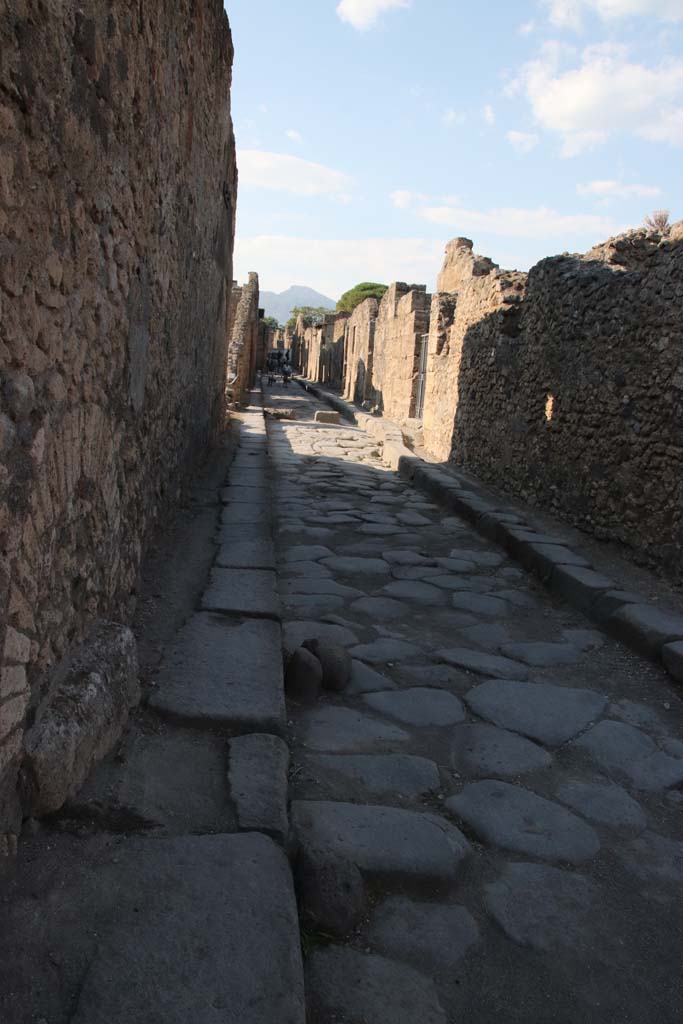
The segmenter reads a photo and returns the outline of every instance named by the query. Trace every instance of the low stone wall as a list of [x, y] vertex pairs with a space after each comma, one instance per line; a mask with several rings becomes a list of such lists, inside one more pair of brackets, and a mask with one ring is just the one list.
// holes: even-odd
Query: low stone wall
[[360, 303], [353, 311], [345, 325], [345, 350], [343, 392], [345, 397], [361, 405], [370, 399], [372, 386], [372, 373], [375, 327], [379, 307], [376, 299], [370, 298]]
[[223, 419], [226, 340], [225, 328], [231, 280], [236, 186], [234, 145], [229, 106], [232, 52], [229, 28], [221, 0], [159, 0], [155, 4], [63, 1], [49, 6], [39, 0], [0, 0], [0, 652], [0, 837], [15, 834], [22, 816], [16, 786], [25, 731], [48, 688], [51, 671], [100, 619], [128, 620], [133, 610], [139, 564], [154, 525], [171, 508]]

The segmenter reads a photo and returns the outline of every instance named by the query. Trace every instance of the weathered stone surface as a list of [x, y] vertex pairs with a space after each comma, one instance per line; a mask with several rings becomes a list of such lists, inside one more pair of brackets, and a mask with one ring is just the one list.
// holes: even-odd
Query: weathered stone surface
[[526, 667], [509, 659], [465, 648], [450, 648], [437, 651], [433, 657], [450, 665], [483, 675], [487, 675], [496, 678], [519, 680], [526, 680], [528, 673]]
[[268, 539], [256, 540], [243, 540], [235, 539], [222, 544], [216, 557], [216, 565], [223, 568], [252, 569], [263, 569], [272, 570], [275, 566], [275, 556], [272, 541]]
[[[448, 834], [423, 815], [413, 811], [389, 807], [320, 801], [293, 801], [291, 809], [292, 827], [301, 844], [325, 851], [329, 850], [352, 861], [367, 876], [406, 882], [450, 883], [457, 877], [458, 869], [469, 848], [465, 838], [454, 830]], [[451, 836], [457, 834], [457, 843]]]
[[387, 638], [381, 638], [366, 644], [362, 644], [351, 648], [351, 654], [354, 658], [374, 664], [382, 664], [400, 661], [415, 657], [421, 653], [421, 649], [415, 644], [402, 640]]
[[406, 580], [392, 581], [382, 589], [389, 597], [421, 605], [435, 605], [445, 603], [445, 595], [438, 589], [425, 582]]
[[370, 619], [378, 621], [390, 621], [401, 616], [405, 615], [406, 610], [405, 605], [400, 601], [389, 598], [375, 597], [363, 597], [356, 601], [351, 605], [351, 609], [355, 612], [369, 617]]
[[450, 972], [456, 967], [470, 947], [479, 941], [479, 930], [473, 916], [463, 906], [428, 903], [421, 903], [395, 895], [384, 901], [376, 910], [368, 934], [369, 941], [375, 949], [396, 959], [410, 963], [430, 973]]
[[297, 852], [294, 868], [294, 877], [303, 925], [324, 933], [342, 937], [348, 934], [365, 914], [367, 905], [365, 886], [361, 872], [353, 862], [328, 850], [320, 851], [312, 847], [302, 846]]
[[350, 599], [363, 597], [363, 591], [347, 586], [338, 583], [332, 579], [318, 578], [297, 578], [282, 581], [280, 588], [283, 595], [295, 594], [310, 595], [330, 595]]
[[211, 572], [209, 583], [201, 599], [201, 608], [205, 611], [273, 618], [279, 618], [281, 613], [280, 602], [277, 594], [275, 573], [269, 570], [214, 568]]
[[651, 656], [660, 655], [664, 646], [670, 643], [683, 640], [683, 617], [675, 615], [646, 604], [625, 604], [614, 612], [609, 618], [608, 623], [610, 629], [616, 636], [625, 640], [632, 646]]
[[495, 618], [504, 618], [507, 611], [506, 603], [500, 599], [489, 595], [466, 592], [457, 592], [452, 594], [451, 599], [452, 606], [457, 609]]
[[607, 703], [607, 699], [591, 690], [556, 686], [544, 683], [510, 682], [502, 680], [490, 680], [471, 690], [466, 696], [466, 701], [475, 713], [504, 728], [518, 732], [549, 745], [558, 746], [573, 737], [601, 714]]
[[558, 787], [556, 795], [558, 800], [575, 810], [591, 822], [618, 828], [627, 828], [644, 829], [646, 825], [646, 815], [638, 803], [621, 787], [613, 784], [567, 782]]
[[591, 880], [580, 875], [537, 864], [516, 863], [505, 865], [503, 873], [499, 879], [485, 886], [485, 906], [509, 938], [521, 945], [540, 950], [548, 950], [579, 947], [586, 941], [591, 942], [587, 919], [599, 900], [599, 889]]
[[413, 798], [438, 790], [440, 783], [439, 774], [435, 763], [425, 758], [400, 754], [364, 754], [351, 755], [311, 754], [306, 757], [306, 764], [309, 772], [316, 780], [328, 799], [353, 800], [359, 798], [390, 797]]
[[517, 776], [549, 767], [552, 762], [550, 755], [540, 747], [512, 732], [482, 723], [460, 725], [452, 732], [451, 761], [454, 769], [466, 778], [473, 776], [478, 777]]
[[228, 726], [237, 730], [253, 729], [266, 732], [281, 732], [284, 725], [284, 695], [279, 627], [274, 622], [253, 620], [243, 622], [208, 613], [200, 613], [193, 616], [181, 630], [164, 658], [155, 689], [149, 699], [150, 707], [174, 719], [187, 722]]
[[624, 722], [602, 721], [575, 742], [575, 746], [586, 751], [606, 772], [630, 779], [635, 786], [645, 791], [655, 791], [683, 783], [683, 756], [675, 756], [658, 749], [654, 741], [644, 732]]
[[266, 833], [282, 844], [286, 841], [288, 830], [287, 804], [288, 786], [289, 750], [283, 740], [276, 736], [264, 734], [254, 734], [232, 738], [229, 743], [229, 781], [230, 795], [236, 809], [238, 823], [241, 831], [258, 831]]
[[418, 687], [385, 693], [378, 692], [365, 695], [363, 699], [373, 709], [398, 720], [405, 724], [419, 727], [436, 726], [444, 727], [463, 721], [465, 716], [462, 703], [458, 698], [442, 690], [423, 687]]
[[351, 677], [347, 693], [354, 695], [385, 690], [395, 689], [396, 685], [390, 678], [379, 673], [362, 662], [354, 659], [352, 665]]
[[579, 653], [578, 648], [571, 644], [567, 643], [535, 642], [505, 644], [501, 649], [501, 653], [505, 656], [521, 661], [530, 666], [539, 667], [547, 667], [574, 664], [578, 661]]
[[465, 820], [484, 841], [518, 853], [575, 863], [580, 863], [595, 856], [600, 846], [597, 835], [591, 827], [560, 806], [531, 792], [504, 782], [487, 780], [468, 784], [459, 795], [449, 799], [445, 805], [454, 814]]
[[[298, 921], [289, 865], [283, 852], [265, 835], [248, 835], [159, 838], [128, 837], [80, 839], [69, 846], [69, 855], [55, 847], [42, 853], [3, 904], [4, 927], [0, 936], [4, 996], [12, 993], [6, 1021], [16, 1024], [26, 1019], [26, 1006], [37, 1019], [71, 1019], [79, 1024], [146, 1024], [155, 1017], [169, 1024], [213, 1024], [219, 1019], [247, 1024], [303, 1024], [305, 1013]], [[49, 961], [59, 956], [59, 972]], [[41, 905], [41, 915], [35, 915], [36, 899]]]
[[331, 410], [316, 410], [314, 418], [316, 423], [317, 422], [332, 424], [338, 424], [340, 420], [339, 412]]
[[337, 556], [330, 558], [326, 558], [323, 564], [329, 569], [337, 573], [350, 576], [363, 575], [390, 575], [390, 565], [382, 559], [347, 556]]
[[307, 561], [316, 561], [320, 559], [333, 556], [333, 551], [326, 547], [321, 545], [316, 545], [302, 544], [287, 548], [284, 553], [282, 558], [283, 562], [288, 563]]
[[287, 663], [285, 674], [285, 689], [288, 699], [304, 704], [313, 704], [318, 697], [322, 686], [323, 671], [320, 662], [311, 651], [303, 647], [299, 647], [293, 653]]
[[35, 723], [25, 736], [26, 776], [29, 782], [31, 813], [38, 815], [57, 810], [85, 780], [93, 765], [110, 751], [120, 736], [130, 710], [140, 699], [136, 640], [128, 628], [103, 621], [94, 628], [83, 643], [53, 676], [47, 693], [37, 710]]
[[339, 1021], [361, 1021], [365, 1024], [448, 1024], [447, 1017], [441, 1006], [436, 989], [432, 981], [411, 968], [374, 955], [366, 955], [352, 949], [331, 946], [314, 952], [308, 960], [306, 968], [306, 987], [309, 1012], [318, 1015], [320, 1020]]
[[668, 886], [672, 884], [679, 888], [683, 881], [683, 843], [648, 831], [618, 850], [619, 859], [627, 870], [645, 882]]
[[662, 649], [662, 657], [665, 665], [669, 673], [679, 682], [683, 682], [683, 642], [682, 641], [665, 644]]
[[352, 667], [352, 658], [348, 651], [342, 646], [333, 644], [328, 641], [317, 639], [304, 641], [303, 646], [310, 651], [318, 660], [322, 668], [322, 685], [325, 689], [337, 692], [344, 691], [350, 682]]
[[341, 597], [333, 595], [307, 595], [294, 593], [283, 596], [283, 603], [287, 613], [304, 615], [308, 617], [319, 616], [341, 610], [344, 606], [344, 601]]
[[325, 707], [309, 714], [307, 720], [306, 745], [309, 749], [327, 752], [357, 752], [372, 751], [389, 747], [393, 744], [406, 742], [409, 738], [408, 734], [398, 727], [349, 708], [339, 707]]
[[357, 636], [347, 627], [332, 623], [317, 622], [312, 620], [295, 620], [283, 624], [283, 644], [286, 650], [292, 652], [306, 641], [315, 639], [345, 646], [349, 646], [358, 642]]

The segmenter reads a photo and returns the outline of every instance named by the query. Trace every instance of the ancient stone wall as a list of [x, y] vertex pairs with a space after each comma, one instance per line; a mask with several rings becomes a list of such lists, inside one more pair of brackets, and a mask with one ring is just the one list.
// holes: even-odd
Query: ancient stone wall
[[370, 298], [360, 303], [353, 311], [345, 324], [344, 357], [344, 396], [361, 405], [370, 399], [372, 383], [372, 370], [375, 327], [379, 307], [376, 299]]
[[[551, 511], [599, 537], [618, 541], [637, 559], [682, 580], [683, 572], [683, 239], [633, 231], [581, 256], [560, 256], [542, 261], [529, 272], [525, 298], [523, 279], [496, 271], [460, 289], [449, 339], [458, 351], [457, 387], [450, 458], [487, 480]], [[446, 457], [447, 422], [443, 429], [440, 453]], [[445, 413], [432, 410], [433, 420]]]
[[426, 287], [401, 283], [393, 283], [380, 301], [375, 332], [370, 400], [374, 410], [401, 424], [415, 415], [421, 339], [429, 330], [431, 297], [426, 292]]
[[236, 188], [235, 156], [229, 104], [233, 44], [221, 0], [135, 0], [46, 3], [42, 0], [0, 0], [0, 836], [15, 834], [21, 816], [16, 786], [24, 736], [53, 669], [99, 619], [129, 620], [133, 607], [140, 560], [155, 524], [171, 507], [222, 421]]
[[258, 275], [252, 272], [243, 286], [239, 287], [233, 282], [227, 330], [229, 340], [227, 362], [227, 389], [232, 400], [240, 403], [248, 390], [253, 386], [257, 367], [262, 364], [265, 349], [264, 328], [262, 323], [263, 311], [259, 309], [259, 282]]

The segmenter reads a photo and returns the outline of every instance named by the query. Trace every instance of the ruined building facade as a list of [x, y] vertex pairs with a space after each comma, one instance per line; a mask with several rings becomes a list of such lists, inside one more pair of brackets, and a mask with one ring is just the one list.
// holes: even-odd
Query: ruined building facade
[[[663, 236], [647, 231], [632, 231], [580, 255], [546, 258], [527, 274], [502, 270], [489, 259], [475, 254], [471, 240], [458, 238], [449, 243], [435, 294], [429, 297], [423, 287], [394, 284], [379, 303], [368, 299], [327, 331], [341, 339], [336, 375], [326, 380], [347, 398], [404, 426], [411, 435], [417, 425], [426, 452], [438, 461], [467, 469], [491, 484], [555, 514], [601, 539], [616, 541], [637, 560], [682, 581], [683, 564], [683, 225], [679, 223]], [[317, 328], [298, 329], [294, 350], [315, 351]], [[301, 370], [320, 381], [320, 359], [308, 359]]]
[[263, 369], [268, 343], [268, 330], [264, 322], [264, 310], [259, 307], [259, 285], [258, 274], [251, 272], [245, 285], [240, 287], [233, 281], [226, 330], [228, 340], [227, 373], [226, 384], [228, 403], [240, 405], [247, 391], [255, 384], [257, 370]]
[[222, 0], [160, 0], [154, 3], [63, 0], [49, 6], [39, 0], [0, 0], [0, 846], [10, 846], [21, 817], [20, 785], [26, 738], [56, 669], [97, 623], [130, 621], [139, 567], [154, 527], [168, 514], [223, 420], [236, 189], [235, 153], [230, 111], [232, 44]]

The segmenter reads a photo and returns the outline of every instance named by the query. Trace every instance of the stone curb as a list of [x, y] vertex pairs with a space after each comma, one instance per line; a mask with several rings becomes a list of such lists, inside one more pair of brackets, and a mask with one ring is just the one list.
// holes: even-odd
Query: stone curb
[[383, 442], [385, 459], [400, 476], [467, 521], [485, 537], [502, 547], [526, 569], [538, 577], [550, 591], [590, 618], [603, 630], [623, 642], [633, 650], [661, 664], [676, 681], [683, 682], [683, 618], [646, 602], [640, 595], [622, 590], [618, 583], [594, 570], [584, 557], [570, 549], [562, 538], [539, 534], [534, 527], [527, 524], [517, 511], [497, 499], [485, 499], [456, 477], [425, 462], [404, 445], [401, 429], [395, 424], [369, 415], [339, 397], [305, 380], [297, 379], [301, 387], [338, 411], [343, 417]]

